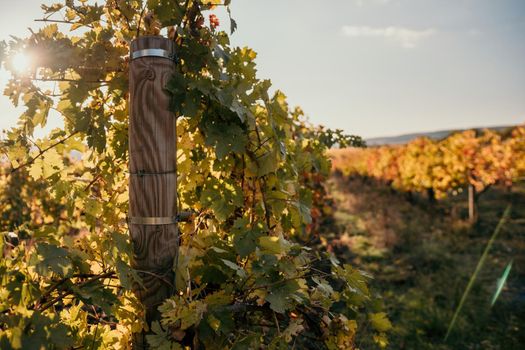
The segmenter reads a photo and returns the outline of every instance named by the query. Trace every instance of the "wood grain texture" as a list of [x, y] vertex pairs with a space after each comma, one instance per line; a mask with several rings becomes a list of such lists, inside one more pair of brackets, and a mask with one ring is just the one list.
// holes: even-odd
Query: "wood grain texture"
[[[129, 165], [130, 178], [129, 183], [129, 217], [173, 217], [177, 215], [176, 138], [176, 120], [173, 114], [168, 111], [169, 98], [164, 89], [174, 70], [174, 62], [166, 58], [152, 57], [142, 57], [133, 60], [130, 64], [129, 86], [130, 90], [129, 151], [130, 158]], [[136, 285], [133, 290], [145, 307], [147, 324], [160, 319], [160, 315], [157, 309], [160, 304], [174, 293], [174, 281], [173, 264], [178, 248], [178, 229], [176, 224], [168, 225], [130, 225], [130, 232], [134, 249], [134, 257], [132, 264], [142, 278], [144, 287]], [[172, 41], [162, 37], [140, 37], [131, 43], [131, 52], [146, 49], [164, 49], [172, 52], [174, 48]], [[137, 349], [148, 348], [145, 344], [145, 333], [135, 335], [133, 347]], [[141, 171], [148, 175], [136, 175]], [[164, 173], [154, 175], [151, 173]]]

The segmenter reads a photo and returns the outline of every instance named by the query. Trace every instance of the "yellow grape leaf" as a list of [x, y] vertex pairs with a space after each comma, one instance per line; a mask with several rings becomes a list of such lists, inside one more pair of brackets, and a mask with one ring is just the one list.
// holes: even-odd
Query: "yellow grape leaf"
[[29, 168], [29, 175], [35, 180], [36, 180], [40, 179], [43, 175], [42, 163], [42, 159], [41, 158], [37, 158]]
[[54, 149], [50, 149], [43, 155], [42, 166], [43, 172], [43, 176], [46, 178], [52, 175], [58, 171], [63, 167], [63, 159], [61, 155]]
[[380, 312], [378, 313], [370, 313], [369, 315], [370, 321], [374, 329], [375, 329], [380, 332], [385, 332], [391, 329], [392, 325], [385, 312]]
[[304, 330], [304, 326], [302, 325], [303, 321], [302, 319], [295, 319], [290, 322], [290, 323], [288, 327], [283, 331], [283, 335], [285, 338], [286, 343], [290, 343], [294, 337]]
[[218, 5], [222, 4], [222, 0], [202, 0], [202, 4], [205, 5]]

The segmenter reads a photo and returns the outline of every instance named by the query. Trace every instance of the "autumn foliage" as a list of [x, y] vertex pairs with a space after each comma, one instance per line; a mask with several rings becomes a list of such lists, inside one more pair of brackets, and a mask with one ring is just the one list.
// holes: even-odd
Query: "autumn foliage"
[[508, 186], [525, 175], [525, 127], [518, 126], [502, 134], [489, 130], [478, 131], [470, 130], [455, 133], [442, 140], [436, 141], [425, 137], [416, 139], [405, 145], [373, 147], [365, 149], [342, 149], [329, 151], [333, 161], [333, 169], [347, 176], [356, 175], [373, 178], [388, 184], [400, 191], [425, 193], [438, 199], [458, 192], [471, 185], [478, 195], [491, 186], [497, 184]]
[[[305, 244], [318, 233], [324, 198], [322, 185], [331, 170], [326, 150], [336, 143], [356, 146], [360, 139], [310, 125], [299, 108], [290, 108], [283, 92], [269, 93], [271, 82], [257, 78], [256, 53], [248, 48], [232, 47], [216, 16], [208, 16], [210, 24], [205, 26], [205, 16], [219, 5], [230, 13], [230, 0], [118, 1], [68, 1], [42, 7], [45, 26], [26, 37], [0, 44], [0, 61], [13, 73], [4, 93], [24, 109], [17, 126], [8, 131], [0, 146], [2, 151], [0, 245], [3, 257], [0, 261], [0, 349], [51, 348], [61, 349], [130, 348], [132, 332], [146, 331], [151, 349], [208, 348], [212, 349], [298, 348], [352, 349], [364, 328], [381, 346], [386, 344], [385, 333], [392, 327], [367, 285], [370, 276], [313, 245]], [[134, 255], [126, 224], [128, 201], [128, 88], [129, 44], [137, 36], [163, 34], [175, 42], [177, 55], [176, 72], [166, 87], [179, 133], [177, 149], [179, 177], [178, 195], [182, 210], [196, 212], [193, 222], [180, 224], [180, 250], [173, 267], [176, 278], [170, 281], [177, 293], [161, 304], [162, 320], [147, 325], [143, 321], [143, 309], [131, 290], [141, 284], [141, 272], [129, 267]], [[20, 50], [34, 57], [28, 73], [18, 74], [10, 63]], [[46, 126], [51, 115], [63, 123], [40, 140], [34, 137], [34, 130]], [[230, 19], [231, 32], [237, 28], [234, 19]]]

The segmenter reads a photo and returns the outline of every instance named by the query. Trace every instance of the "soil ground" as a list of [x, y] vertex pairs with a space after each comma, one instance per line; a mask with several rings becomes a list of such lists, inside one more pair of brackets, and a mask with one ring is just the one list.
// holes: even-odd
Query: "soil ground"
[[[341, 260], [348, 261], [373, 274], [372, 287], [382, 295], [386, 310], [395, 328], [390, 335], [390, 349], [499, 349], [504, 350], [525, 349], [525, 183], [520, 184], [510, 189], [494, 187], [479, 197], [479, 220], [471, 225], [467, 218], [466, 197], [464, 193], [446, 200], [431, 204], [426, 198], [395, 192], [387, 186], [368, 179], [357, 178], [349, 179], [334, 175], [330, 181], [328, 190], [336, 204], [334, 233], [326, 235], [326, 243]], [[447, 343], [443, 340], [453, 314], [488, 241], [509, 203], [512, 207], [510, 219], [506, 222], [492, 247]], [[498, 280], [511, 261], [512, 267], [504, 289], [492, 307], [491, 302], [496, 290]], [[367, 340], [362, 340], [361, 349], [372, 348]]]

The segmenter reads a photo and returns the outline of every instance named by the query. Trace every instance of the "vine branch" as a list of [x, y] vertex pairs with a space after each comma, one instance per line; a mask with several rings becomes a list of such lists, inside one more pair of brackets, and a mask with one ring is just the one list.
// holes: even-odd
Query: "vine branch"
[[77, 130], [66, 137], [52, 144], [46, 148], [40, 150], [37, 155], [26, 162], [22, 164], [17, 167], [15, 167], [9, 172], [12, 174], [23, 168], [32, 164], [40, 157], [46, 153], [48, 151], [59, 145], [64, 143], [68, 140], [80, 132]]

